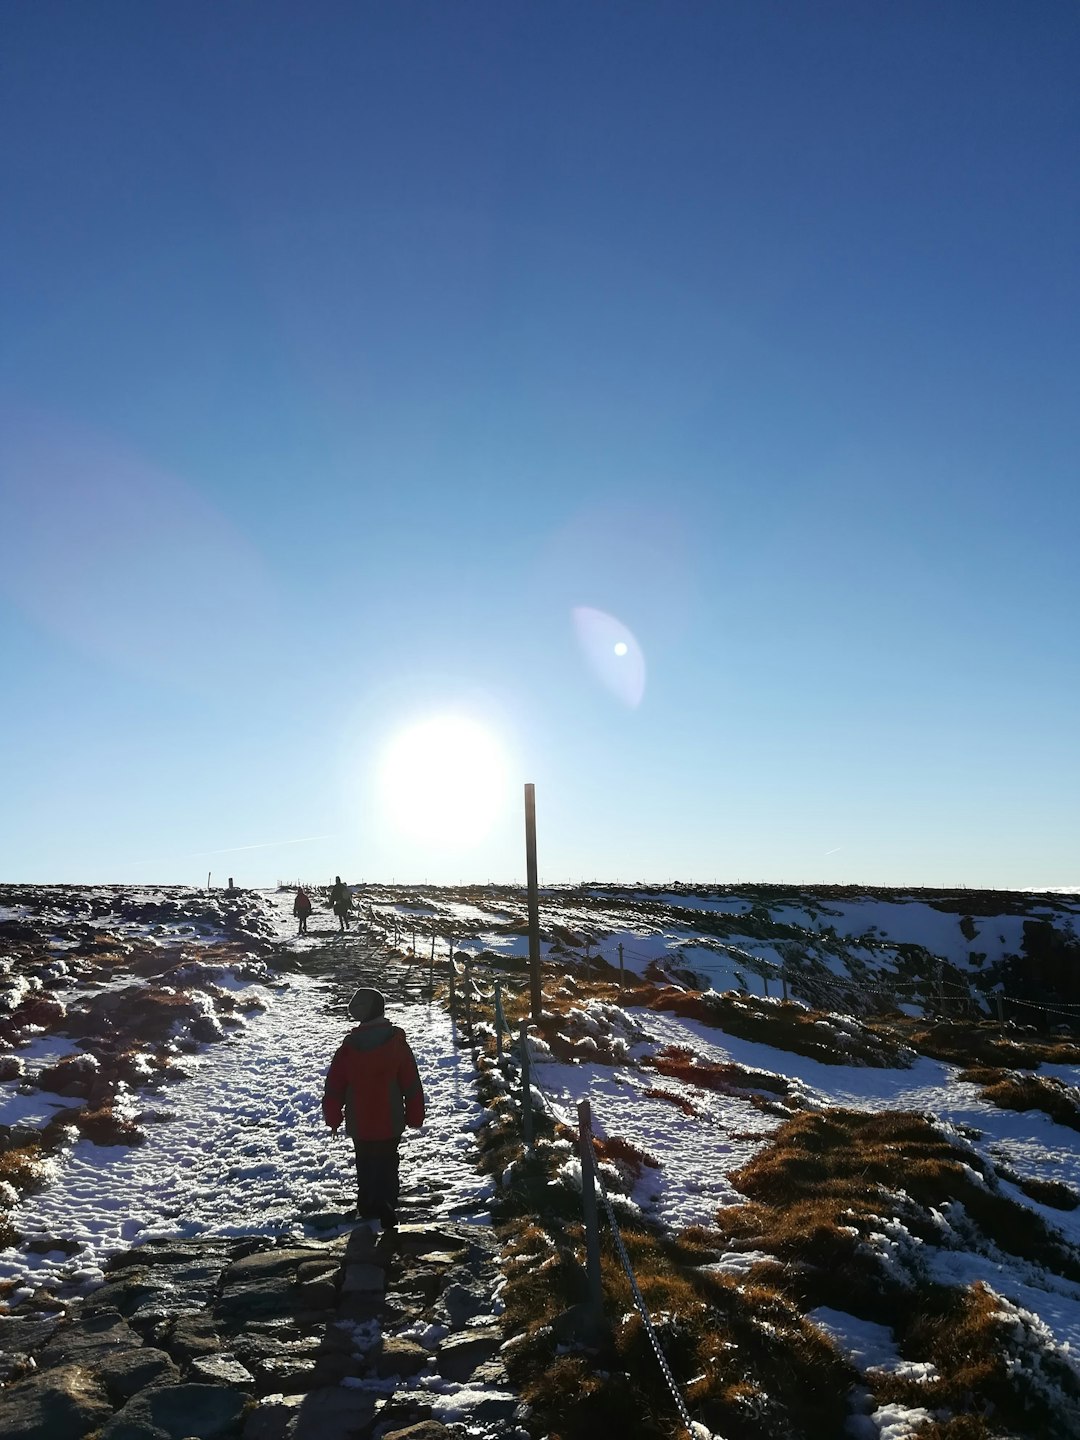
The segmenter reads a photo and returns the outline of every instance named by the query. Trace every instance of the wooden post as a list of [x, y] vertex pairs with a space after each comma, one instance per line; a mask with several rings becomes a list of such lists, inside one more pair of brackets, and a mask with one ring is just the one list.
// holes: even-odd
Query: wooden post
[[769, 998], [770, 993], [769, 990], [769, 983], [767, 975], [763, 974], [762, 975], [764, 994], [765, 998]]
[[415, 926], [412, 930], [412, 937], [411, 950], [413, 955], [415, 956], [416, 950], [416, 931]]
[[211, 873], [213, 872], [208, 872], [207, 881], [207, 889], [210, 890], [211, 886]]
[[781, 976], [783, 999], [785, 1003], [789, 1000], [788, 990], [788, 984], [786, 975], [786, 971], [782, 971]]
[[494, 983], [494, 1010], [497, 1060], [501, 1062], [503, 1055], [502, 1013], [501, 992], [501, 980], [497, 977]]
[[618, 945], [620, 977], [620, 990], [624, 987], [625, 980], [624, 959], [624, 947], [622, 941]]
[[434, 968], [435, 938], [433, 934], [432, 940], [430, 966], [429, 964], [429, 990], [433, 996], [434, 990]]
[[533, 1116], [532, 1112], [527, 1033], [527, 1021], [522, 1020], [520, 1040], [522, 1075], [522, 1112], [525, 1150], [531, 1154], [533, 1142]]
[[535, 785], [526, 782], [524, 788], [529, 941], [531, 1004], [531, 1015], [534, 1022], [540, 1021], [542, 1010], [540, 959], [535, 801]]
[[589, 1302], [594, 1320], [598, 1322], [602, 1316], [602, 1286], [599, 1247], [599, 1233], [591, 1132], [591, 1108], [588, 1100], [582, 1100], [578, 1106], [579, 1133], [580, 1141], [582, 1186], [586, 1247], [586, 1267], [589, 1291]]
[[456, 988], [455, 969], [452, 955], [451, 954], [449, 965], [449, 1004], [451, 1016], [455, 1015], [456, 1009]]
[[434, 963], [435, 947], [435, 936], [433, 932], [431, 939], [430, 955], [432, 968]]
[[464, 1004], [466, 1025], [470, 1041], [472, 1041], [473, 1033], [471, 1001], [471, 982], [470, 961], [471, 957], [467, 954], [464, 963], [464, 972], [463, 976], [464, 988]]

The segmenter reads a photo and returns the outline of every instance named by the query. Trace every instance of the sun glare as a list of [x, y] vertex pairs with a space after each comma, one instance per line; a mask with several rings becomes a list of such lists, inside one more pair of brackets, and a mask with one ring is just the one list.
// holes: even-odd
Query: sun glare
[[415, 838], [442, 845], [473, 844], [489, 832], [507, 796], [508, 777], [505, 757], [497, 738], [481, 724], [461, 716], [439, 716], [417, 723], [395, 737], [384, 752], [379, 773], [383, 807], [388, 819], [401, 830]]

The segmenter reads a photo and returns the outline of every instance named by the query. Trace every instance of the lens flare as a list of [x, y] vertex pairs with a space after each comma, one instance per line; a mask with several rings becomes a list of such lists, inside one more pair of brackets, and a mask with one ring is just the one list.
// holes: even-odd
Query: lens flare
[[619, 620], [606, 612], [589, 607], [580, 606], [573, 609], [573, 621], [579, 645], [593, 673], [612, 694], [630, 708], [636, 708], [645, 695], [646, 669], [644, 655], [633, 633]]

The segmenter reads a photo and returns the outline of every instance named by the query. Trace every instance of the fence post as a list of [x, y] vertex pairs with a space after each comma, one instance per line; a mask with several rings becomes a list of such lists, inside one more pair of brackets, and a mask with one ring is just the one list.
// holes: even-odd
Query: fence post
[[470, 965], [471, 957], [467, 954], [464, 963], [463, 972], [463, 978], [465, 1002], [464, 1003], [466, 1025], [471, 1042], [473, 1035], [471, 1000], [471, 980]]
[[435, 936], [432, 932], [431, 941], [430, 959], [431, 959], [432, 968], [434, 963], [435, 947]]
[[494, 982], [494, 1007], [496, 1042], [496, 1059], [501, 1062], [503, 1055], [502, 1021], [503, 1015], [501, 997], [501, 980], [497, 977]]
[[415, 926], [412, 930], [412, 940], [411, 949], [414, 956], [416, 952], [416, 931]]
[[996, 1001], [999, 1023], [1003, 1025], [1004, 1023], [1004, 1019], [1003, 1000], [1001, 992], [997, 992], [996, 997]]
[[769, 990], [769, 983], [767, 975], [763, 974], [762, 977], [764, 993], [765, 998], [769, 998], [770, 993]]
[[433, 996], [434, 990], [434, 956], [435, 940], [433, 934], [432, 941], [431, 958], [429, 968], [429, 990]]
[[586, 1266], [589, 1288], [589, 1302], [595, 1322], [602, 1319], [602, 1285], [600, 1265], [598, 1221], [591, 1125], [591, 1108], [588, 1100], [582, 1100], [578, 1106], [578, 1113], [581, 1159], [582, 1186], [586, 1247]]
[[522, 1073], [522, 1109], [525, 1151], [531, 1154], [533, 1142], [533, 1117], [531, 1101], [530, 1068], [527, 1035], [527, 1021], [522, 1020], [520, 1041]]
[[455, 969], [452, 954], [451, 954], [449, 965], [449, 1001], [451, 1016], [454, 1016], [456, 1012], [456, 982]]
[[621, 941], [618, 946], [620, 977], [619, 983], [620, 989], [624, 988], [625, 979], [624, 962], [624, 947]]
[[398, 921], [395, 914], [394, 923], [394, 949], [398, 947], [399, 932]]
[[783, 997], [784, 1002], [788, 1002], [788, 984], [786, 975], [786, 971], [782, 971], [781, 974]]

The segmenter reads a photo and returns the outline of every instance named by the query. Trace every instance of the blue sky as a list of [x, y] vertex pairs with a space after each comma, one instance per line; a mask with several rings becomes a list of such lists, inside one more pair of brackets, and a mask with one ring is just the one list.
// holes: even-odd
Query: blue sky
[[[542, 878], [747, 879], [1015, 886], [1080, 884], [1078, 606], [1080, 16], [1071, 4], [588, 3], [57, 4], [3, 6], [0, 463], [3, 810], [0, 877], [23, 880], [274, 881], [279, 878], [514, 879], [523, 873], [519, 785], [537, 783]], [[500, 789], [491, 825], [480, 837], [416, 831], [418, 796], [385, 793], [385, 748], [415, 724], [446, 714], [486, 726], [502, 766], [477, 758], [476, 783]], [[610, 631], [574, 627], [579, 606], [613, 617]], [[462, 789], [441, 802], [469, 811], [468, 767], [450, 762]], [[619, 680], [620, 661], [640, 666], [643, 694]]]

